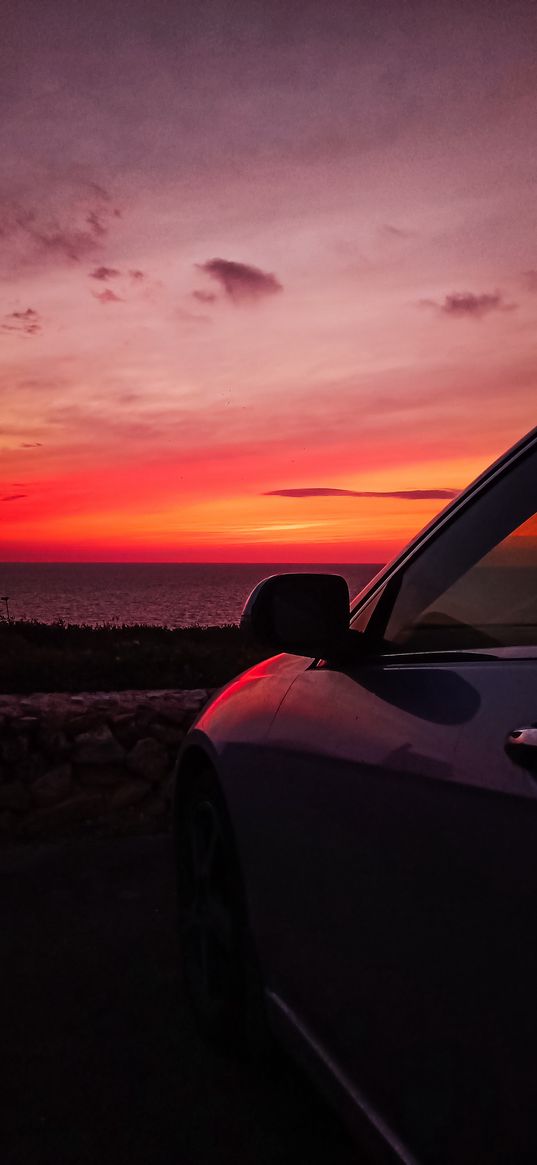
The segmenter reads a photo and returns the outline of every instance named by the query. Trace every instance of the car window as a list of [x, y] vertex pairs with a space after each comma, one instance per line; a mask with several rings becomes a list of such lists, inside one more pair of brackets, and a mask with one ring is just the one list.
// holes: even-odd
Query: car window
[[404, 571], [384, 632], [387, 650], [402, 651], [459, 650], [500, 646], [537, 645], [537, 457], [532, 453], [507, 472], [436, 536]]

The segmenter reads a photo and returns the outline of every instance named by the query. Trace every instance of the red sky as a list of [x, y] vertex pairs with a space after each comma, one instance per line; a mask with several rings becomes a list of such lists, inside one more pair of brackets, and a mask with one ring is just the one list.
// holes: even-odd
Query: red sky
[[441, 498], [390, 495], [458, 489], [536, 421], [537, 247], [535, 236], [537, 85], [534, 63], [537, 10], [532, 3], [349, 2], [271, 3], [91, 2], [11, 4], [3, 24], [0, 220], [0, 560], [382, 561], [445, 504]]

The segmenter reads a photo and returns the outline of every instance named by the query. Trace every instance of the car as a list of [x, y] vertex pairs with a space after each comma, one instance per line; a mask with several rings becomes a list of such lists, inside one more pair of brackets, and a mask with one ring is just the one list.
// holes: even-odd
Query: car
[[216, 692], [185, 738], [176, 769], [174, 819], [182, 959], [188, 992], [202, 1029], [213, 1037], [261, 1050], [275, 1037], [306, 1068], [356, 1132], [382, 1159], [425, 1165], [536, 1162], [537, 1153], [537, 434], [535, 428], [464, 491], [350, 602], [346, 582], [335, 574], [277, 574], [257, 586], [244, 608], [243, 627], [275, 654]]

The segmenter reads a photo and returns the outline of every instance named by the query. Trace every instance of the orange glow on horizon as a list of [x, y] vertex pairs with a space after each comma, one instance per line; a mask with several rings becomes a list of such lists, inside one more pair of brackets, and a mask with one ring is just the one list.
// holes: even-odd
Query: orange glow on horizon
[[[466, 483], [483, 468], [482, 460], [449, 458], [439, 465], [426, 460], [420, 465], [403, 462], [387, 469], [329, 478], [329, 487], [384, 492], [386, 497], [366, 498], [347, 496], [282, 497], [248, 491], [204, 497], [192, 494], [183, 499], [178, 488], [174, 498], [169, 496], [172, 467], [161, 465], [161, 487], [153, 480], [149, 498], [144, 475], [137, 466], [123, 466], [120, 473], [113, 467], [105, 490], [102, 471], [93, 483], [90, 474], [70, 475], [35, 486], [26, 496], [14, 496], [5, 506], [6, 518], [2, 551], [3, 560], [75, 561], [356, 562], [385, 562], [448, 502], [434, 497], [415, 500], [390, 496], [390, 491], [426, 489], [435, 475], [439, 488]], [[34, 490], [42, 493], [41, 507], [36, 506]]]

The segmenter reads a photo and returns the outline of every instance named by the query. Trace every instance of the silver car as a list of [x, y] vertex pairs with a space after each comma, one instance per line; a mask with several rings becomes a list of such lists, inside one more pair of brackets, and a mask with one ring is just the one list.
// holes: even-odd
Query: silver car
[[256, 588], [244, 609], [243, 624], [276, 655], [243, 674], [214, 696], [186, 738], [177, 767], [175, 818], [180, 931], [186, 984], [200, 1024], [208, 1035], [261, 1050], [273, 1035], [306, 1067], [356, 1131], [388, 1160], [426, 1165], [537, 1162], [537, 428], [476, 480], [349, 604], [347, 584], [338, 575], [289, 574], [270, 577]]

